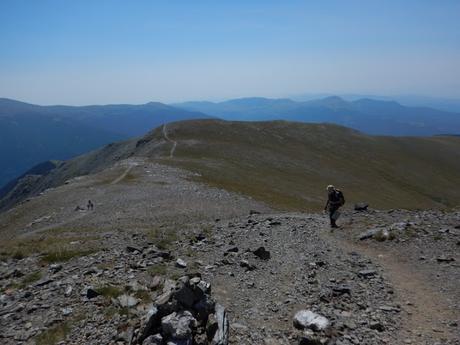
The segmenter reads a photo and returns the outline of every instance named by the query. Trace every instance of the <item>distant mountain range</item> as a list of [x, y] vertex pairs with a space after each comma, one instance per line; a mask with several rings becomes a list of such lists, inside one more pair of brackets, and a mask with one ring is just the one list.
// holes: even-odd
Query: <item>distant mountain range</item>
[[128, 105], [78, 106], [42, 106], [25, 103], [9, 99], [0, 99], [0, 188], [6, 183], [17, 177], [35, 165], [43, 161], [67, 159], [94, 149], [109, 143], [142, 135], [163, 123], [174, 121], [210, 117], [201, 113], [176, 108], [160, 103], [153, 102], [141, 105]]
[[227, 120], [233, 120], [260, 121], [281, 119], [291, 121], [319, 123], [327, 122], [346, 126], [373, 135], [412, 136], [429, 136], [449, 133], [454, 134], [460, 134], [460, 113], [453, 113], [425, 107], [408, 107], [393, 101], [388, 101], [368, 99], [360, 99], [353, 101], [348, 101], [336, 96], [332, 96], [320, 99], [307, 101], [295, 101], [287, 99], [248, 98], [236, 99], [218, 103], [208, 102], [188, 102], [176, 104], [173, 106], [192, 111], [198, 111]]
[[339, 97], [332, 96], [324, 98], [306, 101], [296, 101], [289, 99], [248, 98], [236, 99], [218, 103], [208, 102], [190, 102], [168, 105], [156, 102], [139, 105], [120, 104], [116, 105], [70, 106], [41, 106], [8, 99], [0, 98], [0, 188], [24, 173], [38, 163], [51, 160], [64, 160], [89, 151], [109, 143], [142, 135], [164, 123], [192, 119], [202, 119], [215, 117], [227, 120], [262, 121], [283, 119], [290, 121], [320, 123], [333, 123], [349, 127], [372, 135], [410, 136], [460, 135], [460, 114], [443, 111], [425, 107], [408, 107], [393, 101], [366, 99], [347, 101]]

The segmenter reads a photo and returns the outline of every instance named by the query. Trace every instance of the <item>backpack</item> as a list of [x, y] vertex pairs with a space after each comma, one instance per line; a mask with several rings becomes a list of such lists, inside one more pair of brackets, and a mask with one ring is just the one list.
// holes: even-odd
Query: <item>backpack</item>
[[339, 205], [342, 206], [345, 204], [345, 199], [343, 194], [340, 190], [336, 190], [336, 195], [339, 202]]

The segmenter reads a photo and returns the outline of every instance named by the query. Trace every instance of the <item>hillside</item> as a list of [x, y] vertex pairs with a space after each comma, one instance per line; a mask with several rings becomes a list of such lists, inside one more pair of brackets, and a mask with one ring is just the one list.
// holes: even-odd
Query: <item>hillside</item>
[[295, 101], [288, 99], [247, 98], [237, 99], [217, 103], [209, 102], [188, 102], [174, 105], [184, 109], [204, 112], [228, 120], [260, 121], [273, 120], [282, 120], [315, 123], [329, 122], [349, 127], [369, 134], [378, 135], [415, 136], [426, 136], [449, 133], [460, 133], [460, 114], [438, 110], [426, 107], [412, 107], [404, 106], [396, 102], [371, 99], [367, 98], [348, 101], [336, 96], [306, 101]]
[[[459, 290], [458, 249], [460, 212], [440, 210], [406, 211], [395, 207], [448, 206], [456, 203], [460, 137], [407, 138], [371, 137], [340, 126], [277, 122], [256, 123], [195, 120], [178, 122], [159, 127], [143, 137], [112, 144], [65, 162], [44, 162], [10, 188], [1, 205], [8, 209], [0, 213], [0, 300], [0, 341], [7, 345], [23, 342], [29, 344], [164, 344], [169, 341], [208, 344], [350, 345], [355, 344], [458, 344]], [[304, 209], [320, 210], [324, 204], [325, 184], [333, 182], [343, 188], [347, 199], [337, 231], [331, 232], [325, 215]], [[328, 325], [320, 328], [302, 325], [296, 313], [314, 313]], [[373, 208], [360, 212], [352, 210], [353, 201], [368, 200]], [[391, 210], [377, 210], [373, 207], [391, 207]], [[301, 209], [302, 213], [279, 211]], [[89, 199], [95, 207], [87, 207]]]
[[[57, 186], [74, 177], [100, 171], [123, 159], [131, 157], [141, 157], [165, 164], [186, 169], [196, 173], [195, 179], [217, 187], [243, 194], [282, 210], [321, 210], [324, 204], [325, 185], [335, 184], [344, 191], [349, 205], [355, 202], [365, 201], [378, 208], [445, 208], [459, 206], [458, 193], [454, 187], [460, 183], [460, 138], [439, 136], [426, 138], [369, 136], [340, 126], [325, 124], [307, 124], [278, 121], [272, 122], [229, 122], [213, 120], [194, 120], [173, 123], [165, 127], [159, 127], [142, 138], [111, 145], [66, 162], [37, 180], [27, 193], [20, 192], [22, 200], [47, 188]], [[6, 208], [11, 206], [11, 199], [18, 200], [14, 189], [1, 199], [0, 207]]]
[[207, 118], [208, 116], [196, 112], [192, 112], [153, 102], [142, 105], [114, 105], [73, 107], [69, 106], [40, 106], [8, 99], [0, 99], [0, 155], [2, 168], [0, 172], [0, 188], [8, 182], [16, 178], [35, 165], [43, 161], [56, 159], [65, 160], [112, 142], [145, 134], [149, 129], [170, 121], [198, 118]]

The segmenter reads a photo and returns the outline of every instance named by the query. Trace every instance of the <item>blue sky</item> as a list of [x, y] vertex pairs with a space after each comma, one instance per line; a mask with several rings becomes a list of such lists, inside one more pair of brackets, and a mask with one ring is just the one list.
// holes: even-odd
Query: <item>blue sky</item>
[[153, 100], [168, 102], [187, 100], [220, 99], [250, 96], [282, 97], [307, 93], [357, 93], [387, 95], [414, 94], [460, 98], [460, 1], [414, 1], [410, 0], [392, 1], [237, 1], [154, 1], [80, 0], [66, 1], [0, 0], [0, 97], [8, 97], [41, 104], [141, 103]]

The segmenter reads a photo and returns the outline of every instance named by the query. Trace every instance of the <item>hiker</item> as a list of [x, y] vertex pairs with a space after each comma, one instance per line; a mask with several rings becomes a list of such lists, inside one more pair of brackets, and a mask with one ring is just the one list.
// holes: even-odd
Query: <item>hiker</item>
[[87, 209], [88, 210], [93, 210], [94, 206], [94, 205], [91, 200], [88, 200]]
[[340, 190], [336, 189], [333, 185], [327, 185], [328, 199], [324, 211], [328, 211], [329, 213], [330, 224], [331, 228], [338, 228], [336, 221], [340, 215], [339, 208], [344, 205], [345, 201], [343, 194]]

